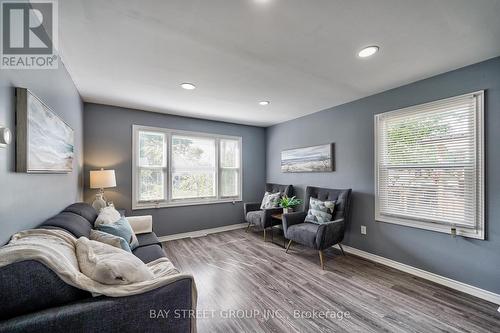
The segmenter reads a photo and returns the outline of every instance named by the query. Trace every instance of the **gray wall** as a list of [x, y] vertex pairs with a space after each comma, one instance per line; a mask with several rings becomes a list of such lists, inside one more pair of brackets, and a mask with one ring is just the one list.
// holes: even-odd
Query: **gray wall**
[[83, 137], [83, 104], [70, 76], [61, 63], [58, 70], [0, 70], [0, 126], [6, 126], [10, 128], [15, 136], [15, 92], [14, 87], [21, 87], [28, 88], [48, 105], [65, 121], [75, 130], [75, 159], [72, 173], [66, 174], [24, 174], [15, 172], [15, 140], [6, 148], [0, 148], [0, 244], [4, 244], [13, 233], [36, 226], [47, 218], [57, 213], [69, 204], [82, 199]]
[[138, 210], [131, 211], [132, 175], [132, 128], [133, 124], [237, 136], [243, 136], [243, 201], [260, 201], [263, 195], [265, 180], [265, 129], [256, 127], [168, 115], [124, 108], [86, 103], [84, 114], [85, 162], [84, 171], [85, 177], [85, 200], [91, 203], [97, 191], [89, 189], [89, 171], [98, 168], [115, 169], [117, 181], [117, 188], [106, 190], [106, 196], [108, 200], [112, 200], [116, 207], [127, 209], [127, 215], [142, 215], [149, 214], [153, 215], [154, 230], [159, 236], [211, 228], [243, 222], [243, 205], [240, 201], [234, 205], [230, 203]]
[[[267, 133], [267, 181], [290, 184], [298, 187], [300, 197], [306, 185], [353, 189], [352, 220], [347, 232], [345, 243], [356, 248], [385, 257], [494, 292], [500, 293], [500, 151], [498, 147], [500, 140], [500, 57], [437, 76], [362, 99], [268, 128]], [[486, 88], [486, 183], [487, 241], [458, 237], [454, 239], [450, 235], [408, 227], [374, 221], [374, 114], [474, 91]], [[336, 143], [336, 171], [332, 173], [300, 174], [286, 174], [280, 172], [280, 152], [284, 149], [324, 143]], [[367, 235], [360, 235], [360, 225], [367, 225]]]

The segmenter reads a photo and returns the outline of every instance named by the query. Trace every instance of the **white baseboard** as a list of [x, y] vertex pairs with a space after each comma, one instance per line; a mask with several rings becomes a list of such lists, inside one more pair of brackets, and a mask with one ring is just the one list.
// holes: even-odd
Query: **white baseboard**
[[169, 241], [178, 239], [189, 238], [193, 238], [207, 236], [205, 235], [216, 233], [233, 230], [244, 228], [249, 224], [247, 223], [238, 223], [240, 224], [235, 224], [219, 227], [195, 231], [164, 236], [158, 237], [161, 242]]
[[500, 295], [480, 288], [433, 273], [417, 268], [383, 257], [345, 245], [342, 245], [345, 252], [394, 268], [419, 277], [471, 295], [488, 301], [500, 305]]

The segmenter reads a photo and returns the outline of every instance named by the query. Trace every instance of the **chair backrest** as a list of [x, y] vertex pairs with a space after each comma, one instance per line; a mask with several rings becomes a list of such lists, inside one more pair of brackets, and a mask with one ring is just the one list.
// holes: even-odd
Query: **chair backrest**
[[283, 194], [281, 195], [286, 195], [290, 197], [293, 195], [293, 186], [291, 185], [285, 185], [270, 183], [266, 183], [265, 190], [267, 192], [275, 193], [279, 192]]
[[349, 211], [351, 195], [352, 189], [332, 189], [307, 186], [304, 203], [304, 208], [306, 212], [309, 210], [309, 202], [311, 197], [318, 199], [322, 201], [331, 201], [336, 200], [336, 205], [333, 220], [344, 218], [344, 224], [346, 225], [349, 221]]

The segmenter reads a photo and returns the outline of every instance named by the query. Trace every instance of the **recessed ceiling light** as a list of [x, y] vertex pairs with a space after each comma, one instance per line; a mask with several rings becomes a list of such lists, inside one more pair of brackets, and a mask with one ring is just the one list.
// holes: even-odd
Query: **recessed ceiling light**
[[266, 106], [270, 104], [270, 102], [268, 101], [261, 101], [260, 100], [259, 105], [264, 106]]
[[370, 46], [363, 48], [360, 52], [359, 50], [358, 56], [362, 58], [369, 57], [373, 55], [379, 51], [379, 47], [377, 46]]
[[184, 89], [189, 90], [193, 90], [197, 87], [194, 84], [190, 83], [182, 83], [181, 86]]

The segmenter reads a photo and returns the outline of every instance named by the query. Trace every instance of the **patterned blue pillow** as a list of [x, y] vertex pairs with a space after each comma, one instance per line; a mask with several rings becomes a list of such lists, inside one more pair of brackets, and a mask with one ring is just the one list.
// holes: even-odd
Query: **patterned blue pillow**
[[139, 245], [136, 237], [128, 221], [124, 216], [117, 221], [113, 223], [109, 224], [104, 223], [96, 226], [96, 229], [113, 235], [121, 237], [126, 240], [129, 244], [132, 251]]
[[309, 208], [305, 221], [318, 224], [322, 224], [327, 222], [332, 221], [333, 214], [334, 214], [336, 201], [322, 201], [318, 199], [310, 197]]

